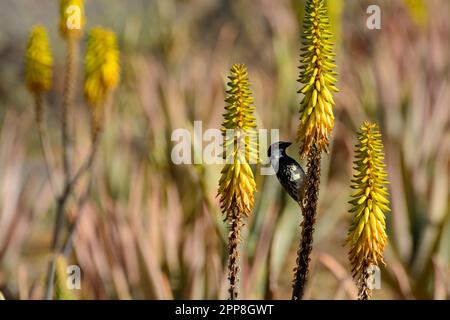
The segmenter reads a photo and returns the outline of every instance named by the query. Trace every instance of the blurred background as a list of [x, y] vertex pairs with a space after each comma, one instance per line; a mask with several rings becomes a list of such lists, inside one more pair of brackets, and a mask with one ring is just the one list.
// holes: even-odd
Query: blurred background
[[[171, 132], [184, 127], [192, 132], [195, 119], [203, 121], [203, 130], [221, 127], [226, 76], [233, 62], [248, 65], [259, 128], [280, 129], [280, 139], [294, 141], [300, 98], [297, 84], [303, 0], [129, 0], [87, 0], [86, 5], [87, 24], [80, 51], [84, 53], [87, 29], [99, 24], [118, 33], [121, 55], [122, 81], [108, 114], [95, 168], [94, 187], [85, 205], [79, 206], [73, 198], [69, 204], [68, 217], [83, 213], [68, 263], [79, 265], [82, 272], [81, 290], [73, 291], [76, 297], [82, 299], [222, 299], [227, 298], [227, 233], [216, 196], [220, 165], [174, 165], [171, 160]], [[385, 252], [386, 267], [381, 270], [381, 289], [374, 291], [374, 299], [448, 299], [450, 295], [450, 105], [450, 2], [445, 0], [332, 0], [328, 5], [336, 39], [339, 92], [336, 96], [334, 137], [329, 155], [324, 157], [321, 189], [310, 276], [306, 299], [356, 299], [357, 292], [352, 280], [344, 241], [350, 221], [348, 209], [355, 132], [363, 120], [377, 121], [382, 131], [390, 182], [392, 213], [388, 214], [388, 245]], [[65, 47], [58, 33], [59, 0], [2, 0], [0, 4], [0, 190], [0, 289], [7, 299], [43, 299], [55, 209], [55, 197], [48, 183], [34, 119], [33, 99], [25, 88], [23, 78], [23, 58], [30, 27], [38, 23], [44, 24], [49, 32], [55, 62], [53, 90], [47, 95], [47, 123], [56, 164], [53, 174], [62, 180], [60, 126]], [[299, 208], [281, 189], [275, 177], [260, 175], [258, 169], [256, 176], [258, 187], [255, 209], [244, 229], [241, 262], [240, 299], [289, 299], [301, 220]], [[79, 165], [89, 152], [89, 114], [82, 95], [82, 64], [80, 60], [76, 107], [76, 144], [75, 163]], [[381, 7], [381, 30], [370, 30], [366, 27], [367, 7], [375, 3]], [[88, 182], [84, 178], [75, 194], [82, 194]], [[288, 152], [297, 158], [297, 151], [293, 145]], [[201, 149], [192, 152], [199, 157]]]

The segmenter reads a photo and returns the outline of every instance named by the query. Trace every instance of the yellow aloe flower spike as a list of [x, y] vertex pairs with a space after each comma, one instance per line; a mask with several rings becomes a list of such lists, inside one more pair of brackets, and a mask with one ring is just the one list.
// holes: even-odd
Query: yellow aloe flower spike
[[222, 211], [226, 216], [227, 219], [231, 219], [236, 213], [243, 214], [247, 216], [251, 213], [254, 202], [254, 197], [253, 195], [256, 190], [256, 186], [250, 164], [251, 161], [257, 162], [258, 143], [256, 137], [256, 123], [253, 115], [254, 107], [252, 106], [253, 100], [249, 86], [247, 68], [241, 64], [235, 64], [231, 69], [231, 75], [228, 83], [229, 89], [227, 92], [228, 96], [226, 100], [228, 104], [225, 108], [224, 121], [221, 129], [224, 139], [225, 159], [226, 163], [221, 173], [219, 192]]
[[52, 83], [52, 73], [53, 59], [49, 43], [47, 32], [44, 26], [38, 25], [31, 29], [30, 35], [25, 55], [25, 81], [28, 89], [32, 92], [36, 94], [48, 91], [51, 87]]
[[94, 118], [93, 124], [95, 130], [101, 127], [101, 115], [103, 111], [102, 109], [108, 98], [114, 91], [117, 87], [120, 79], [120, 67], [119, 54], [116, 36], [113, 31], [100, 27], [94, 27], [89, 31], [87, 48], [85, 60], [85, 76], [84, 89], [85, 99], [92, 108]]
[[389, 193], [386, 186], [388, 182], [385, 169], [383, 147], [381, 140], [381, 135], [376, 124], [368, 122], [363, 122], [358, 135], [358, 144], [356, 145], [354, 165], [355, 172], [351, 186], [353, 190], [350, 213], [354, 214], [346, 241], [350, 247], [349, 255], [353, 276], [358, 283], [360, 299], [366, 299], [371, 297], [371, 291], [367, 284], [367, 269], [372, 266], [384, 265], [383, 252], [387, 242], [385, 213], [389, 211]]
[[297, 132], [297, 140], [299, 144], [301, 157], [305, 158], [312, 147], [316, 146], [319, 152], [327, 150], [334, 123], [334, 117], [332, 109], [334, 102], [331, 92], [337, 92], [338, 90], [335, 85], [337, 75], [333, 70], [336, 68], [334, 58], [331, 27], [328, 16], [327, 9], [323, 0], [308, 0], [305, 7], [305, 16], [303, 22], [302, 51], [300, 63], [301, 74], [298, 81], [304, 85], [298, 92], [304, 94], [300, 107], [300, 120]]
[[82, 31], [84, 27], [85, 23], [84, 8], [84, 0], [60, 0], [60, 14], [59, 29], [62, 36], [66, 39], [79, 39], [82, 35]]
[[230, 284], [229, 289], [230, 299], [236, 299], [238, 295], [237, 284], [239, 280], [238, 276], [239, 270], [238, 266], [240, 235], [244, 217], [249, 216], [254, 206], [254, 194], [256, 190], [256, 185], [250, 164], [258, 162], [258, 145], [256, 133], [256, 122], [253, 114], [254, 108], [249, 85], [247, 68], [241, 64], [235, 64], [231, 69], [228, 86], [224, 119], [221, 131], [224, 137], [224, 158], [226, 162], [222, 171], [219, 183], [218, 195], [220, 199], [221, 209], [230, 228], [228, 240], [229, 261], [228, 266], [229, 271], [228, 276]]

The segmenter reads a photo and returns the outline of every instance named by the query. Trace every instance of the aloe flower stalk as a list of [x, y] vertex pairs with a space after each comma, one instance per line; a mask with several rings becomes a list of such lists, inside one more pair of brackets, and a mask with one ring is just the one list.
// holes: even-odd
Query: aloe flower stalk
[[[58, 198], [56, 212], [55, 222], [53, 231], [51, 248], [54, 252], [58, 251], [61, 239], [61, 235], [65, 222], [65, 210], [68, 198], [70, 197], [79, 174], [74, 175], [72, 166], [73, 158], [73, 140], [74, 136], [73, 123], [71, 123], [75, 93], [75, 87], [77, 75], [77, 67], [79, 52], [79, 40], [83, 34], [83, 29], [85, 24], [84, 7], [84, 0], [60, 0], [59, 21], [59, 28], [60, 34], [66, 42], [66, 51], [65, 72], [62, 107], [62, 117], [61, 126], [63, 150], [62, 157], [64, 176], [64, 183], [62, 193]], [[52, 299], [53, 295], [53, 284], [55, 276], [56, 262], [55, 257], [50, 264], [47, 279], [46, 299]]]
[[[77, 67], [79, 51], [79, 40], [82, 35], [84, 24], [85, 26], [84, 5], [84, 0], [60, 0], [59, 32], [66, 42], [66, 58], [62, 108], [62, 130], [63, 156], [63, 166], [65, 178], [65, 185], [64, 189], [68, 190], [73, 178], [72, 166], [73, 154], [73, 125], [70, 120], [72, 119], [73, 107], [77, 74]], [[70, 192], [65, 192], [61, 197], [56, 219], [52, 244], [52, 248], [55, 250], [59, 242], [60, 234], [60, 230], [64, 221], [64, 215], [65, 203]]]
[[73, 147], [72, 134], [72, 127], [69, 120], [72, 119], [73, 105], [75, 90], [75, 86], [77, 74], [77, 66], [79, 51], [78, 43], [81, 36], [85, 24], [84, 9], [84, 0], [60, 0], [60, 13], [59, 28], [61, 36], [66, 40], [67, 47], [66, 52], [66, 59], [63, 97], [62, 120], [63, 159], [63, 164], [66, 181], [66, 183], [72, 179], [72, 167], [71, 163], [73, 158], [72, 151]]
[[389, 194], [386, 186], [388, 182], [385, 170], [383, 147], [381, 140], [381, 135], [376, 124], [365, 121], [361, 126], [355, 152], [354, 168], [356, 171], [353, 177], [351, 188], [355, 190], [352, 196], [350, 213], [354, 215], [346, 241], [350, 247], [349, 256], [353, 276], [359, 288], [359, 298], [365, 300], [371, 298], [371, 290], [369, 282], [369, 267], [384, 265], [383, 252], [387, 242], [385, 213], [390, 211], [389, 206]]
[[[59, 27], [61, 36], [65, 39], [67, 44], [64, 86], [63, 91], [62, 114], [62, 132], [63, 154], [63, 166], [65, 178], [65, 190], [69, 190], [72, 183], [73, 135], [71, 121], [72, 117], [76, 78], [77, 76], [78, 48], [78, 41], [82, 34], [82, 31], [85, 24], [84, 9], [84, 0], [60, 0], [60, 18]], [[71, 189], [69, 192], [64, 191], [59, 200], [52, 242], [52, 250], [56, 249], [60, 239], [60, 233], [64, 220], [64, 213], [66, 200], [70, 194]], [[48, 292], [47, 296], [51, 293]]]
[[52, 191], [55, 192], [55, 186], [51, 168], [53, 163], [47, 129], [44, 120], [45, 116], [44, 103], [44, 94], [49, 91], [52, 85], [53, 67], [53, 58], [49, 42], [46, 28], [40, 24], [31, 29], [27, 47], [25, 54], [25, 82], [28, 89], [33, 95], [35, 106], [35, 119], [48, 178]]
[[230, 300], [235, 300], [238, 296], [237, 284], [239, 280], [239, 245], [241, 241], [241, 231], [244, 219], [251, 214], [254, 204], [254, 194], [256, 190], [256, 185], [250, 163], [258, 161], [258, 143], [256, 137], [256, 123], [253, 114], [253, 100], [249, 86], [248, 73], [246, 67], [241, 64], [235, 64], [231, 69], [228, 86], [224, 119], [222, 126], [222, 133], [224, 137], [224, 158], [226, 163], [222, 169], [218, 192], [220, 199], [221, 209], [230, 228], [228, 243], [229, 257], [228, 272]]
[[303, 29], [300, 68], [301, 70], [299, 80], [303, 85], [299, 92], [304, 95], [300, 105], [300, 119], [297, 131], [297, 141], [299, 145], [299, 153], [301, 158], [307, 157], [307, 177], [304, 202], [299, 204], [303, 212], [303, 217], [301, 237], [294, 274], [292, 299], [297, 300], [302, 299], [304, 292], [309, 270], [310, 254], [312, 250], [313, 234], [319, 194], [321, 153], [328, 150], [329, 141], [334, 123], [334, 117], [332, 109], [334, 101], [331, 93], [339, 90], [335, 87], [336, 78], [335, 65], [333, 47], [331, 40], [332, 34], [325, 1], [321, 0], [307, 0], [305, 7], [305, 16], [303, 22]]

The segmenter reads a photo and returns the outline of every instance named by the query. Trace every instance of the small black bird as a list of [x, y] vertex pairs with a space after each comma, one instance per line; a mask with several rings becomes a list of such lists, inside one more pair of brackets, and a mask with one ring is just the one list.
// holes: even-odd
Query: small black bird
[[300, 164], [286, 154], [286, 149], [293, 143], [280, 141], [271, 145], [268, 150], [268, 155], [270, 162], [276, 173], [277, 178], [283, 187], [297, 203], [299, 199], [298, 194], [300, 190], [300, 199], [303, 200], [304, 192], [304, 188], [306, 180], [306, 175]]

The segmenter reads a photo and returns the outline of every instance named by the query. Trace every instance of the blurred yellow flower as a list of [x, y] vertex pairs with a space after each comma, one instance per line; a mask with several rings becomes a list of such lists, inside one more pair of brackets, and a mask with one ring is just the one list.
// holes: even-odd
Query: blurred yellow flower
[[25, 81], [29, 90], [35, 93], [48, 91], [51, 87], [52, 83], [52, 71], [53, 59], [46, 30], [44, 26], [38, 25], [31, 29], [30, 35], [25, 55]]
[[59, 27], [61, 35], [66, 39], [77, 39], [81, 37], [83, 28], [85, 24], [84, 7], [84, 0], [60, 0], [60, 18]]
[[94, 27], [89, 31], [87, 48], [85, 60], [85, 74], [84, 91], [85, 99], [91, 107], [92, 115], [92, 129], [94, 137], [101, 130], [103, 119], [103, 109], [105, 104], [118, 85], [120, 77], [120, 71], [119, 52], [117, 46], [116, 35], [110, 30], [100, 27]]
[[352, 272], [355, 279], [359, 282], [366, 280], [360, 278], [367, 272], [366, 269], [372, 265], [384, 265], [383, 253], [387, 240], [386, 230], [385, 213], [390, 211], [389, 204], [389, 194], [386, 186], [388, 182], [385, 170], [383, 147], [381, 140], [381, 135], [376, 124], [367, 122], [364, 122], [360, 129], [358, 136], [358, 143], [356, 146], [356, 154], [354, 162], [354, 168], [356, 172], [352, 181], [352, 187], [355, 191], [352, 195], [352, 200], [349, 202], [352, 206], [349, 212], [353, 214], [353, 219], [346, 240], [350, 247], [349, 257], [352, 267]]
[[428, 21], [428, 9], [427, 4], [425, 0], [404, 0], [406, 8], [413, 20], [417, 25], [422, 26], [422, 27], [426, 25]]
[[333, 43], [331, 41], [332, 34], [326, 7], [323, 0], [308, 0], [306, 4], [305, 15], [303, 22], [303, 43], [301, 58], [301, 70], [299, 82], [305, 85], [298, 91], [304, 94], [300, 107], [300, 122], [297, 131], [297, 138], [300, 148], [300, 157], [305, 158], [312, 146], [317, 147], [319, 151], [326, 151], [329, 144], [329, 136], [331, 135], [334, 122], [334, 117], [332, 109], [334, 101], [331, 93], [339, 91], [335, 86], [336, 79], [333, 77], [337, 74], [333, 71], [336, 67], [334, 63]]
[[338, 45], [341, 41], [342, 35], [343, 13], [344, 7], [345, 5], [344, 0], [332, 0], [330, 1], [326, 1], [329, 15], [331, 29]]
[[89, 31], [87, 49], [85, 60], [85, 78], [84, 89], [85, 97], [88, 103], [93, 106], [99, 106], [105, 103], [108, 95], [117, 88], [120, 77], [120, 71], [119, 52], [117, 46], [117, 41], [114, 32], [100, 27], [94, 27]]

